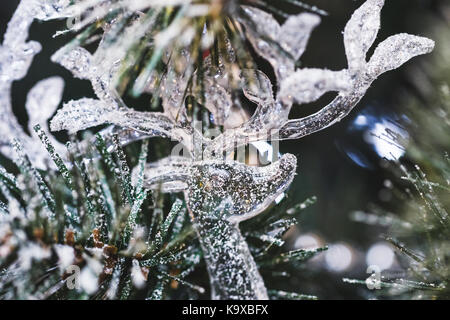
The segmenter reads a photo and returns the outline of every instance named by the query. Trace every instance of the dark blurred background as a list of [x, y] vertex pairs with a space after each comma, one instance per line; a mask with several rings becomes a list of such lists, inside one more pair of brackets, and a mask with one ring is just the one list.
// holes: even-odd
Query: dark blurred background
[[[313, 247], [326, 244], [331, 246], [330, 251], [311, 264], [311, 268], [324, 269], [308, 286], [298, 282], [299, 291], [328, 299], [352, 298], [357, 299], [371, 297], [367, 289], [342, 282], [343, 277], [364, 279], [368, 277], [366, 271], [368, 262], [382, 258], [382, 263], [396, 262], [387, 248], [383, 246], [380, 236], [382, 229], [353, 222], [349, 217], [352, 212], [367, 209], [370, 204], [390, 201], [387, 189], [389, 185], [384, 168], [385, 164], [383, 158], [396, 159], [402, 155], [401, 149], [383, 140], [373, 138], [387, 129], [396, 131], [402, 135], [407, 136], [403, 129], [395, 126], [395, 121], [403, 117], [401, 104], [397, 98], [399, 93], [411, 87], [408, 70], [421, 60], [430, 59], [430, 55], [415, 59], [399, 70], [383, 75], [373, 86], [354, 112], [342, 122], [326, 130], [298, 141], [281, 142], [281, 151], [295, 154], [299, 160], [298, 175], [289, 193], [295, 203], [314, 195], [318, 198], [318, 202], [306, 211], [298, 228], [290, 234], [290, 244], [294, 247]], [[43, 50], [35, 59], [28, 75], [24, 80], [15, 83], [13, 89], [14, 112], [22, 124], [26, 125], [25, 99], [27, 93], [36, 82], [50, 76], [60, 75], [67, 81], [63, 101], [94, 95], [88, 81], [75, 80], [66, 70], [50, 62], [49, 56], [69, 40], [69, 36], [52, 37], [56, 30], [64, 29], [64, 22], [34, 23], [31, 31], [30, 38], [43, 43]], [[304, 1], [327, 11], [329, 15], [323, 18], [322, 24], [315, 30], [308, 48], [302, 60], [302, 66], [339, 70], [346, 67], [342, 31], [352, 13], [364, 1], [344, 0], [335, 1], [319, 0]], [[437, 21], [448, 19], [441, 6], [447, 0], [391, 0], [386, 3], [382, 17], [382, 28], [379, 35], [379, 41], [390, 35], [403, 32], [431, 37], [428, 30]], [[2, 0], [0, 8], [0, 38], [4, 33], [7, 23], [18, 4], [18, 0]], [[299, 117], [314, 112], [331, 100], [333, 96], [326, 96], [317, 103], [297, 108], [292, 116]], [[367, 254], [372, 247], [372, 256]]]

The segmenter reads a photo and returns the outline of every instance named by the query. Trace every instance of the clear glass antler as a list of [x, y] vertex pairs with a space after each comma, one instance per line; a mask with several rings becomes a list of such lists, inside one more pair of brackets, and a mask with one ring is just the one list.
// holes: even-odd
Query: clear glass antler
[[[63, 9], [64, 1], [43, 2], [32, 0], [22, 0], [19, 5], [11, 20], [8, 24], [3, 43], [0, 47], [0, 147], [2, 154], [12, 159], [16, 156], [11, 143], [11, 138], [18, 138], [26, 149], [29, 157], [38, 168], [48, 168], [52, 163], [49, 154], [30, 136], [26, 133], [16, 119], [12, 110], [11, 91], [13, 82], [25, 77], [32, 63], [34, 56], [40, 52], [42, 46], [37, 42], [28, 40], [30, 26], [35, 18], [45, 20], [53, 18]], [[34, 125], [39, 124], [44, 131], [49, 132], [47, 121], [54, 113], [61, 100], [65, 82], [60, 77], [51, 77], [37, 83], [27, 95], [26, 108], [29, 118], [29, 131], [33, 132]], [[58, 152], [64, 154], [65, 147], [53, 139], [51, 140]]]

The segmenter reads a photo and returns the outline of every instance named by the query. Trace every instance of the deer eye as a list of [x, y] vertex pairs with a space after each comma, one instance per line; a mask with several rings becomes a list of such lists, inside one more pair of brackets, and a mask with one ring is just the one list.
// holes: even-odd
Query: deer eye
[[209, 173], [209, 179], [208, 183], [212, 186], [211, 187], [216, 189], [218, 188], [222, 188], [221, 189], [225, 187], [230, 179], [230, 173], [225, 170], [219, 169], [211, 169]]

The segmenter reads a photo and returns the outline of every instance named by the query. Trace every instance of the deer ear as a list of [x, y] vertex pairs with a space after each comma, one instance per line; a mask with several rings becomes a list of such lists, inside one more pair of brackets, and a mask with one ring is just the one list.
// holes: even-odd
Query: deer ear
[[249, 36], [249, 38], [258, 54], [267, 60], [270, 60], [276, 57], [275, 51], [278, 50], [270, 43], [277, 40], [281, 29], [280, 25], [272, 15], [262, 10], [252, 7], [246, 6], [242, 6], [243, 10], [243, 14], [247, 18], [242, 21], [246, 28], [246, 32]]
[[[180, 192], [185, 190], [188, 188], [187, 181], [190, 177], [191, 158], [177, 157], [171, 156], [154, 163], [147, 163], [144, 169], [144, 187], [147, 189], [158, 189], [164, 192], [171, 193]], [[137, 180], [138, 168], [134, 168], [132, 176], [133, 181]]]
[[247, 37], [257, 54], [269, 62], [272, 66], [279, 80], [285, 77], [287, 73], [295, 69], [295, 64], [293, 60], [286, 51], [280, 42], [280, 38], [281, 28], [279, 24], [272, 15], [254, 7], [242, 6], [244, 19], [243, 17], [240, 21], [245, 27]]
[[351, 81], [346, 70], [337, 72], [323, 69], [302, 69], [297, 71], [291, 76], [284, 80], [281, 85], [281, 89], [279, 94], [279, 98], [284, 104], [288, 105], [295, 102], [301, 104], [313, 102], [329, 91], [345, 91], [351, 88]]
[[367, 72], [374, 80], [380, 75], [388, 71], [396, 69], [414, 57], [420, 55], [429, 53], [434, 49], [435, 43], [433, 40], [408, 34], [398, 34], [388, 38], [377, 47], [368, 65]]
[[381, 11], [385, 1], [383, 0], [367, 0], [360, 8], [356, 10], [347, 24], [344, 31], [344, 41], [346, 53], [348, 61], [349, 69], [351, 73], [356, 73], [363, 69], [366, 64], [366, 56], [368, 51], [374, 43], [380, 28], [380, 19]]

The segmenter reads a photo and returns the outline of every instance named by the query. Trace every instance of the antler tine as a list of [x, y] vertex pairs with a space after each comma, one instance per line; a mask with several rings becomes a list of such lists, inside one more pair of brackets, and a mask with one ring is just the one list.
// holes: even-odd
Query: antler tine
[[[291, 61], [280, 55], [276, 49], [265, 41], [255, 42], [257, 38], [250, 27], [246, 27], [256, 51], [272, 64], [278, 77], [278, 93], [276, 98], [261, 100], [251, 99], [258, 94], [246, 94], [250, 99], [258, 104], [258, 109], [250, 120], [237, 129], [225, 133], [214, 140], [207, 148], [208, 152], [220, 150], [224, 151], [269, 137], [274, 129], [278, 134], [271, 137], [276, 140], [297, 139], [331, 126], [348, 115], [363, 97], [370, 86], [382, 73], [398, 68], [413, 57], [431, 52], [435, 43], [429, 39], [406, 34], [393, 35], [378, 46], [369, 62], [366, 59], [367, 53], [374, 43], [380, 27], [380, 14], [385, 0], [368, 0], [353, 14], [344, 31], [344, 42], [349, 66], [347, 70], [335, 71], [316, 69], [300, 69], [295, 71]], [[281, 48], [300, 57], [310, 33], [319, 21], [309, 16], [297, 16], [298, 21], [304, 24], [305, 35], [293, 37], [292, 34], [282, 35], [281, 28], [271, 15], [260, 10], [245, 7], [246, 12], [257, 17], [261, 21], [268, 21], [262, 28], [271, 40], [278, 35]], [[301, 119], [288, 120], [288, 116], [294, 103], [303, 104], [315, 101], [329, 91], [339, 92], [338, 96], [329, 104], [316, 113]], [[295, 39], [286, 45], [286, 39]], [[260, 95], [267, 97], [266, 92], [261, 91]], [[286, 25], [295, 23], [289, 19]]]
[[[178, 121], [174, 115], [172, 105], [169, 101], [165, 100], [165, 112], [141, 112], [128, 108], [111, 87], [111, 83], [118, 66], [116, 62], [110, 61], [99, 61], [84, 48], [69, 44], [55, 53], [51, 60], [60, 64], [72, 72], [74, 76], [83, 79], [90, 80], [98, 99], [91, 99], [85, 98], [75, 101], [70, 101], [63, 106], [52, 119], [51, 126], [52, 131], [67, 130], [71, 132], [75, 132], [103, 124], [112, 124], [117, 128], [100, 131], [106, 141], [111, 133], [118, 135], [122, 144], [127, 144], [140, 139], [159, 136], [181, 142], [190, 153], [194, 152], [193, 142], [194, 130], [187, 121]], [[98, 76], [99, 71], [102, 72], [102, 76]]]
[[[257, 53], [271, 64], [280, 83], [290, 76], [295, 70], [295, 63], [303, 54], [312, 31], [319, 24], [320, 19], [317, 15], [306, 13], [290, 17], [281, 27], [272, 15], [256, 8], [246, 6], [242, 6], [242, 15], [239, 19], [240, 23], [245, 26], [247, 36]], [[244, 94], [252, 101], [258, 104], [258, 108], [250, 119], [239, 127], [225, 132], [209, 143], [206, 148], [205, 154], [209, 155], [215, 152], [225, 152], [248, 143], [267, 139], [270, 135], [278, 130], [287, 121], [292, 102], [281, 103], [273, 97], [272, 84], [266, 75], [260, 71], [249, 74], [248, 69], [242, 72]], [[265, 24], [255, 24], [259, 21], [265, 21]], [[247, 82], [249, 75], [252, 82]], [[282, 89], [279, 85], [278, 91]]]
[[[272, 15], [262, 10], [252, 7], [246, 6], [242, 6], [242, 17], [238, 20], [245, 26], [247, 36], [257, 53], [271, 64], [279, 82], [288, 76], [294, 71], [296, 62], [302, 56], [308, 42], [313, 29], [320, 23], [320, 17], [314, 14], [308, 13], [304, 13], [288, 18], [281, 27]], [[264, 20], [263, 24], [259, 23]]]
[[[305, 118], [288, 121], [280, 130], [278, 139], [297, 139], [324, 129], [340, 121], [349, 114], [364, 96], [372, 83], [383, 73], [398, 68], [415, 56], [430, 53], [434, 48], [434, 41], [426, 38], [405, 34], [398, 34], [390, 37], [378, 45], [371, 59], [367, 62], [367, 53], [374, 43], [380, 27], [380, 16], [385, 0], [368, 0], [355, 12], [345, 28], [344, 35], [344, 40], [349, 69], [344, 71], [336, 72], [325, 70], [304, 69], [297, 72], [283, 82], [279, 99], [283, 101], [295, 101], [300, 103], [311, 102], [317, 99], [327, 91], [339, 91], [339, 95], [328, 105], [316, 113]], [[296, 92], [291, 97], [288, 92]]]
[[[41, 144], [36, 144], [36, 140], [25, 132], [17, 120], [12, 109], [12, 99], [11, 92], [13, 82], [24, 78], [28, 71], [34, 58], [41, 50], [41, 46], [38, 42], [29, 40], [29, 30], [35, 18], [33, 14], [37, 12], [41, 18], [49, 17], [56, 13], [58, 6], [53, 7], [45, 13], [39, 11], [39, 5], [36, 1], [25, 0], [20, 2], [7, 27], [3, 42], [0, 46], [0, 63], [1, 67], [0, 84], [0, 120], [1, 124], [0, 133], [0, 149], [3, 155], [14, 160], [16, 154], [11, 143], [12, 136], [21, 142], [25, 147], [33, 165], [43, 169], [52, 166], [49, 154], [42, 150]], [[63, 80], [58, 77], [50, 77], [36, 83], [27, 95], [25, 107], [29, 116], [28, 128], [32, 133], [35, 125], [39, 125], [43, 132], [48, 133], [47, 120], [53, 114], [60, 102], [64, 86]], [[62, 155], [65, 151], [65, 146], [52, 138], [48, 137], [57, 151]]]

